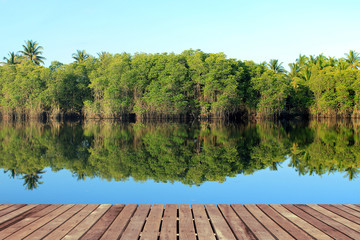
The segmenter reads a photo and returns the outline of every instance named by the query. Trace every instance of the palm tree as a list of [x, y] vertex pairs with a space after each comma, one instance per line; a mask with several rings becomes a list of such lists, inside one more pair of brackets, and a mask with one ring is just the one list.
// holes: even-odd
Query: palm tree
[[325, 66], [326, 68], [326, 63], [327, 59], [322, 53], [320, 55], [316, 57], [316, 64], [321, 71]]
[[38, 175], [45, 173], [41, 168], [40, 170], [36, 170], [30, 173], [31, 174], [26, 174], [21, 178], [24, 179], [24, 184], [23, 184], [28, 190], [32, 190], [38, 187], [38, 184], [42, 184], [44, 182], [38, 181], [43, 177]]
[[18, 64], [19, 62], [18, 63], [18, 58], [19, 56], [13, 52], [9, 52], [8, 57], [9, 55], [8, 59], [7, 57], [2, 58], [5, 60], [6, 60], [7, 64]]
[[356, 69], [360, 67], [360, 58], [359, 53], [356, 52], [352, 50], [350, 50], [349, 54], [344, 54], [346, 55], [346, 59], [345, 60], [349, 65], [351, 69]]
[[40, 56], [42, 53], [42, 51], [43, 47], [38, 45], [39, 44], [35, 41], [29, 40], [25, 42], [25, 45], [23, 45], [24, 50], [19, 52], [21, 53], [26, 57], [33, 62], [38, 65], [40, 65], [40, 63], [44, 64], [43, 60], [47, 59], [42, 56]]
[[349, 66], [349, 65], [346, 61], [346, 60], [342, 58], [338, 61], [337, 66], [338, 70], [341, 70], [339, 71], [347, 69]]
[[19, 174], [16, 168], [11, 168], [13, 169], [4, 170], [4, 173], [10, 172], [10, 178], [14, 178], [13, 179], [17, 176], [19, 175]]
[[89, 56], [86, 52], [85, 50], [77, 50], [77, 52], [73, 54], [72, 55], [73, 59], [77, 60], [75, 61], [78, 62], [82, 62], [86, 60]]
[[280, 73], [284, 73], [285, 71], [284, 66], [283, 68], [282, 63], [279, 63], [277, 59], [271, 59], [268, 65], [269, 69], [272, 70], [275, 74]]
[[296, 61], [298, 64], [300, 68], [300, 69], [304, 68], [307, 63], [308, 59], [305, 55], [301, 55], [300, 53], [298, 60], [297, 58]]

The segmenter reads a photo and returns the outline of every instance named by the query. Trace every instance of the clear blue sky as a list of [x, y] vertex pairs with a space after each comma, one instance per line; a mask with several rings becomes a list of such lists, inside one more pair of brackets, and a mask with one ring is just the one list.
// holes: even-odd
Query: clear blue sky
[[38, 41], [43, 47], [47, 66], [53, 59], [65, 63], [73, 62], [71, 56], [77, 49], [84, 50], [93, 55], [101, 51], [134, 53], [139, 52], [155, 53], [160, 52], [172, 52], [179, 53], [187, 49], [201, 49], [206, 52], [223, 52], [229, 57], [245, 60], [254, 60], [255, 62], [268, 61], [273, 58], [279, 59], [284, 65], [295, 60], [300, 53], [309, 55], [323, 53], [327, 56], [343, 57], [346, 52], [353, 50], [360, 52], [360, 35], [358, 18], [360, 7], [360, 0], [311, 0], [272, 0], [245, 1], [239, 0], [151, 0], [116, 1], [66, 0], [59, 1], [39, 0], [34, 1], [24, 0], [0, 0], [0, 12], [1, 22], [0, 26], [1, 40], [0, 55], [1, 59], [11, 51], [21, 50], [24, 41], [30, 39]]

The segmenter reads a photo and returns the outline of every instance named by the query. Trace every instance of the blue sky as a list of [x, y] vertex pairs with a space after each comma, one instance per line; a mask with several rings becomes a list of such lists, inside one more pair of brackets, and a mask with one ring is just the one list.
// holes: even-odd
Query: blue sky
[[24, 0], [0, 0], [0, 11], [1, 21], [0, 28], [1, 38], [0, 58], [6, 56], [9, 51], [18, 51], [27, 39], [37, 40], [43, 46], [47, 66], [53, 59], [65, 63], [72, 62], [71, 54], [82, 48], [92, 55], [102, 51], [135, 53], [140, 52], [154, 53], [159, 52], [172, 52], [179, 53], [187, 49], [201, 49], [206, 52], [223, 52], [229, 57], [243, 60], [268, 61], [273, 58], [278, 59], [286, 65], [295, 60], [300, 53], [310, 55], [323, 53], [327, 56], [341, 57], [350, 50], [360, 51], [360, 32], [358, 28], [358, 12], [360, 8], [360, 0], [325, 0], [310, 1], [306, 0], [260, 1], [225, 0], [221, 1], [205, 0], [135, 0], [118, 1], [64, 0], [60, 1], [38, 0], [34, 1]]

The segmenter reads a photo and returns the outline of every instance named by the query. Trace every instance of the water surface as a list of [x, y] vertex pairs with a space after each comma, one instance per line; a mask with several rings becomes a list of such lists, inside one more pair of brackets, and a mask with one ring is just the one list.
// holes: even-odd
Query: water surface
[[351, 122], [313, 122], [307, 123], [281, 123], [267, 122], [255, 124], [249, 123], [236, 124], [212, 123], [135, 123], [101, 122], [69, 123], [41, 123], [37, 122], [19, 123], [0, 123], [0, 172], [1, 203], [176, 203], [349, 203], [360, 203], [360, 185], [358, 176], [360, 169], [360, 139], [358, 133], [360, 126]]

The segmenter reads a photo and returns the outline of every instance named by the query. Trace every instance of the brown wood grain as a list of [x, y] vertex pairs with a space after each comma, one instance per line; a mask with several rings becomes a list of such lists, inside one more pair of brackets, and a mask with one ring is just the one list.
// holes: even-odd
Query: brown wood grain
[[360, 237], [359, 233], [348, 227], [336, 221], [330, 217], [323, 214], [306, 205], [297, 205], [295, 206], [306, 212], [313, 217], [314, 217], [320, 220], [330, 226], [347, 235], [355, 239], [359, 238]]
[[205, 207], [215, 231], [216, 235], [219, 240], [231, 240], [236, 239], [231, 229], [224, 218], [223, 217], [220, 211], [215, 204], [206, 204]]
[[215, 240], [215, 236], [208, 217], [206, 212], [204, 206], [199, 204], [193, 204], [192, 207], [196, 229], [197, 235], [199, 240], [205, 240], [209, 239], [210, 240], [214, 239]]
[[196, 238], [194, 224], [192, 211], [190, 205], [186, 204], [180, 204], [179, 207], [179, 236], [180, 240], [184, 240], [188, 239], [191, 240], [195, 240]]
[[[160, 235], [160, 240], [176, 240], [177, 238], [177, 205], [175, 204], [167, 204], [165, 208]], [[191, 219], [192, 221], [192, 216]]]
[[148, 216], [143, 230], [142, 231], [141, 235], [140, 240], [157, 240], [160, 232], [160, 228], [162, 216], [163, 215], [164, 205], [160, 204], [154, 204], [151, 208], [150, 212]]
[[135, 213], [132, 218], [131, 218], [129, 223], [120, 239], [124, 240], [137, 239], [145, 223], [146, 218], [150, 210], [150, 204], [143, 204], [145, 205], [141, 205], [137, 208]]

